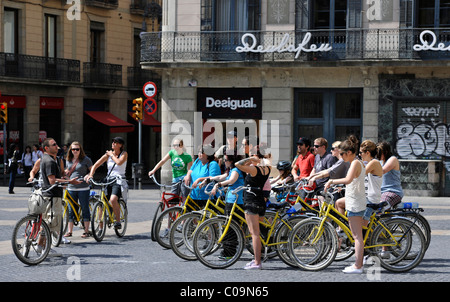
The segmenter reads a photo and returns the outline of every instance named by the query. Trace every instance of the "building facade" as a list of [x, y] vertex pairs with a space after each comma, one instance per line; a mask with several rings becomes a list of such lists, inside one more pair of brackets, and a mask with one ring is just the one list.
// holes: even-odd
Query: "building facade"
[[[259, 0], [168, 0], [163, 2], [162, 27], [159, 33], [142, 34], [141, 64], [145, 68], [161, 75], [161, 92], [162, 153], [166, 153], [173, 137], [183, 137], [193, 154], [200, 143], [216, 138], [219, 146], [228, 127], [244, 122], [247, 133], [255, 133], [265, 137], [268, 144], [277, 155], [275, 160], [294, 159], [297, 137], [325, 137], [329, 143], [344, 139], [351, 133], [363, 140], [388, 141], [401, 161], [403, 186], [408, 195], [450, 196], [450, 128], [448, 119], [450, 111], [449, 69], [450, 49], [450, 2], [442, 0]], [[166, 180], [171, 176], [168, 168], [162, 172]]]
[[[140, 32], [145, 31], [160, 31], [161, 1], [131, 0], [87, 0], [83, 1], [39, 0], [10, 1], [1, 0], [0, 5], [0, 85], [1, 101], [8, 103], [8, 122], [0, 140], [8, 145], [13, 142], [19, 144], [23, 150], [25, 146], [40, 143], [46, 137], [53, 137], [60, 145], [78, 140], [94, 162], [111, 146], [111, 137], [122, 136], [126, 142], [126, 149], [130, 155], [128, 163], [138, 162], [138, 124], [131, 116], [132, 100], [143, 96], [142, 86], [148, 81], [160, 82], [158, 77], [150, 71], [143, 71], [140, 67]], [[142, 161], [148, 166], [153, 166], [159, 157], [160, 125], [157, 114], [144, 119], [142, 129], [143, 152]]]

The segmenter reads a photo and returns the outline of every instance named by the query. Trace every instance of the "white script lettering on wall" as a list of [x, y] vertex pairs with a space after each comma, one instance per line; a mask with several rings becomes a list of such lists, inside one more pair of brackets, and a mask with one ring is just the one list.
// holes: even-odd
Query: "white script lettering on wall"
[[398, 155], [403, 158], [415, 158], [428, 157], [434, 154], [440, 156], [450, 156], [450, 125], [442, 123], [432, 124], [434, 123], [421, 123], [417, 124], [411, 123], [403, 123], [397, 126], [397, 142], [396, 147]]
[[[276, 52], [280, 53], [285, 52], [291, 52], [295, 53], [295, 58], [298, 58], [302, 51], [305, 52], [327, 52], [333, 49], [328, 43], [319, 45], [319, 47], [315, 44], [311, 44], [307, 47], [310, 42], [311, 38], [311, 33], [307, 32], [304, 37], [301, 43], [297, 46], [289, 43], [290, 35], [286, 33], [278, 45], [263, 46], [263, 45], [256, 46], [257, 40], [255, 36], [250, 33], [246, 33], [241, 37], [241, 41], [243, 45], [236, 47], [236, 52], [240, 53], [244, 52], [263, 53], [272, 53]], [[251, 43], [247, 43], [248, 40]]]
[[[415, 44], [412, 48], [416, 51], [430, 50], [437, 51], [450, 51], [450, 45], [446, 46], [444, 43], [440, 43], [435, 47], [437, 40], [435, 33], [429, 30], [425, 30], [421, 32], [419, 37], [421, 44]], [[425, 38], [425, 35], [429, 35], [431, 36], [431, 40], [430, 44]]]

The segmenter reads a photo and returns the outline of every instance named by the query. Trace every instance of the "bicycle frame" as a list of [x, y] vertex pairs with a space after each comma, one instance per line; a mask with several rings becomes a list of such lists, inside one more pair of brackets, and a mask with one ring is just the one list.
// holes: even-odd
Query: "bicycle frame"
[[[260, 239], [263, 245], [266, 247], [277, 245], [283, 243], [274, 243], [268, 244], [272, 234], [276, 228], [276, 226], [280, 220], [284, 222], [281, 218], [279, 211], [275, 211], [275, 215], [272, 223], [268, 223], [260, 220], [259, 224], [270, 229], [265, 240], [260, 234]], [[220, 238], [218, 239], [218, 243], [220, 244], [228, 231], [230, 225], [233, 217], [237, 218], [241, 225], [247, 224], [246, 219], [240, 215], [236, 213], [236, 208], [244, 212], [242, 208], [235, 202], [231, 210], [229, 215], [227, 216], [228, 220], [224, 230]]]
[[[402, 239], [406, 235], [403, 235], [398, 241], [395, 237], [384, 225], [377, 217], [375, 212], [370, 218], [369, 223], [367, 227], [363, 226], [363, 230], [365, 233], [363, 240], [365, 249], [383, 246], [397, 246]], [[349, 227], [344, 221], [348, 223], [348, 218], [340, 213], [332, 204], [325, 200], [322, 205], [319, 212], [319, 216], [320, 217], [316, 218], [321, 220], [318, 231], [315, 237], [312, 241], [313, 245], [323, 235], [324, 225], [329, 218], [336, 223], [345, 233], [352, 244], [356, 243]], [[388, 236], [393, 240], [394, 244], [387, 244], [370, 246], [366, 245], [370, 236], [373, 231], [380, 224], [385, 230]], [[334, 214], [338, 214], [337, 218]]]
[[[103, 204], [103, 208], [102, 215], [108, 214], [108, 220], [113, 223], [116, 222], [116, 218], [114, 215], [114, 211], [112, 211], [112, 206], [109, 201], [106, 195], [104, 188], [102, 188], [100, 199], [100, 202]], [[103, 216], [100, 218], [103, 219]]]
[[[65, 203], [65, 204], [63, 208], [63, 217], [65, 217], [65, 215], [68, 215], [69, 206], [72, 208], [73, 212], [75, 215], [76, 221], [79, 222], [81, 221], [81, 205], [76, 201], [73, 198], [68, 191], [69, 190], [65, 190], [63, 198], [63, 200]], [[79, 207], [78, 208], [76, 211], [75, 207]]]

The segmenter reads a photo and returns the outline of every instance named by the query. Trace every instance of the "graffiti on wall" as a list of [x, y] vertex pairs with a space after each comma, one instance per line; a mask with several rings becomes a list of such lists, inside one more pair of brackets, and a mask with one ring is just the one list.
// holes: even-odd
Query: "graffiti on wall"
[[402, 158], [433, 158], [439, 156], [450, 156], [450, 124], [443, 123], [441, 117], [443, 114], [441, 104], [434, 104], [412, 105], [400, 106], [399, 111], [399, 116], [402, 121], [397, 126], [396, 132], [397, 140], [396, 147], [398, 155]]

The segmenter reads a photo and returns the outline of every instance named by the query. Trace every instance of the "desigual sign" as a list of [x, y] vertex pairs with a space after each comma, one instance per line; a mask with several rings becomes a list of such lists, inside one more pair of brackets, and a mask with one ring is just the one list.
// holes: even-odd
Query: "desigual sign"
[[197, 110], [202, 112], [202, 118], [206, 119], [211, 118], [222, 118], [245, 119], [262, 119], [262, 93], [261, 88], [199, 88], [197, 91]]

